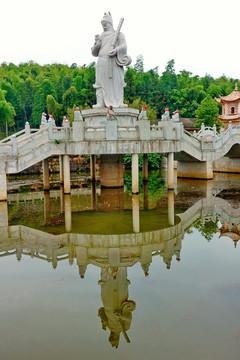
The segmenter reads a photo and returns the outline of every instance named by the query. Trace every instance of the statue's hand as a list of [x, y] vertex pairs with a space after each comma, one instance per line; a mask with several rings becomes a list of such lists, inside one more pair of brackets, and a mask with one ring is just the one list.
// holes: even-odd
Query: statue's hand
[[95, 35], [95, 41], [94, 45], [100, 45], [101, 43], [100, 37], [97, 33], [97, 35]]
[[117, 52], [116, 48], [114, 49], [112, 49], [109, 53], [108, 55], [111, 57], [115, 56]]

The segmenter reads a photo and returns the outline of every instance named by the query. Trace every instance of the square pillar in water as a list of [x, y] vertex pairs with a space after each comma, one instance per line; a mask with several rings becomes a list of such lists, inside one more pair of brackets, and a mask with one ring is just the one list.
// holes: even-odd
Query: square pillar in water
[[121, 187], [124, 185], [123, 168], [123, 155], [114, 154], [112, 155], [100, 155], [100, 178], [101, 186], [106, 187]]

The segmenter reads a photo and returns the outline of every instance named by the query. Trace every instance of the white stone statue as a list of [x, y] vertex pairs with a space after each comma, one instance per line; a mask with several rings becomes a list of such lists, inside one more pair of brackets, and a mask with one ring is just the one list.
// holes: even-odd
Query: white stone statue
[[148, 120], [147, 113], [147, 107], [145, 106], [143, 106], [140, 114], [139, 115], [138, 120]]
[[165, 113], [162, 115], [161, 120], [164, 121], [169, 121], [170, 119], [169, 110], [170, 109], [166, 107], [165, 109]]
[[122, 17], [116, 32], [113, 28], [113, 22], [110, 12], [104, 14], [101, 23], [103, 27], [103, 34], [95, 36], [95, 42], [92, 48], [92, 55], [98, 57], [98, 60], [96, 66], [96, 80], [94, 86], [96, 89], [97, 104], [92, 107], [97, 108], [102, 108], [112, 106], [115, 108], [128, 106], [123, 103], [124, 88], [126, 85], [124, 81], [124, 70], [123, 66], [127, 66], [131, 64], [131, 59], [127, 54], [127, 47], [124, 34], [120, 32], [123, 21]]
[[41, 121], [41, 125], [43, 125], [47, 124], [46, 113], [43, 112], [42, 114]]
[[108, 110], [107, 111], [107, 120], [112, 120], [116, 119], [114, 111], [112, 106], [109, 106]]
[[179, 110], [178, 109], [173, 113], [172, 118], [172, 120], [175, 121], [179, 121]]

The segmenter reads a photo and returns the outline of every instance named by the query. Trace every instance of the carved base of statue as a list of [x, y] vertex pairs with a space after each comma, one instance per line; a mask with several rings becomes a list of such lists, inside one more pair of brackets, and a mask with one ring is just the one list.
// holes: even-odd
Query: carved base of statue
[[[139, 113], [139, 111], [140, 110], [126, 107], [119, 107], [117, 108], [113, 108], [115, 117], [118, 123], [118, 126], [123, 127], [134, 127], [138, 126], [138, 121], [137, 121]], [[82, 115], [85, 121], [87, 127], [95, 127], [106, 126], [107, 118], [107, 113], [108, 109], [106, 108], [100, 108], [96, 105], [93, 109], [84, 110], [82, 111]]]

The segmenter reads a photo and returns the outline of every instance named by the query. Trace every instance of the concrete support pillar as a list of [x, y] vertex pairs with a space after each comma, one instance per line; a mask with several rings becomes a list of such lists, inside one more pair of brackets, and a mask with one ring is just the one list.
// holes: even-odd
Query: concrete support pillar
[[143, 154], [143, 179], [144, 181], [148, 180], [148, 163], [147, 154]]
[[123, 156], [121, 155], [114, 154], [112, 155], [101, 155], [100, 158], [100, 171], [101, 179], [100, 177], [101, 186], [104, 187], [121, 187], [124, 185], [123, 170]]
[[90, 171], [91, 181], [95, 181], [96, 179], [96, 155], [90, 155]]
[[168, 220], [169, 226], [173, 226], [175, 224], [174, 219], [174, 192], [173, 190], [169, 190], [168, 193]]
[[69, 155], [63, 155], [63, 163], [64, 185], [64, 194], [69, 194], [71, 193], [70, 176], [70, 162]]
[[2, 174], [0, 171], [0, 201], [6, 201], [7, 199], [7, 180], [6, 173], [2, 172]]
[[178, 169], [177, 176], [179, 177], [186, 178], [205, 179], [205, 180], [209, 179], [213, 179], [213, 163], [212, 161], [198, 162], [182, 162], [178, 161]]
[[49, 164], [48, 157], [46, 160], [45, 158], [42, 162], [43, 179], [43, 184], [45, 192], [46, 191], [50, 190], [49, 172]]
[[72, 228], [72, 224], [71, 207], [71, 195], [69, 194], [65, 194], [64, 196], [64, 200], [65, 218], [65, 228], [66, 232], [70, 232]]
[[233, 158], [223, 157], [219, 159], [214, 161], [213, 162], [213, 170], [214, 172], [231, 173], [240, 173], [240, 158]]
[[139, 173], [138, 158], [138, 154], [132, 154], [132, 193], [134, 194], [138, 194], [139, 190]]
[[133, 232], [135, 233], [139, 233], [140, 231], [140, 221], [139, 204], [139, 196], [137, 194], [133, 194], [132, 197], [132, 212], [133, 228]]
[[63, 184], [64, 182], [63, 167], [63, 155], [59, 155], [59, 170], [60, 184]]
[[63, 185], [60, 185], [60, 203], [61, 213], [65, 212], [64, 211], [64, 189]]
[[0, 201], [0, 227], [7, 227], [8, 225], [8, 208], [7, 201]]
[[167, 179], [167, 186], [169, 190], [173, 190], [174, 188], [174, 153], [170, 152], [172, 153], [168, 153], [168, 162]]

